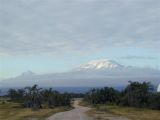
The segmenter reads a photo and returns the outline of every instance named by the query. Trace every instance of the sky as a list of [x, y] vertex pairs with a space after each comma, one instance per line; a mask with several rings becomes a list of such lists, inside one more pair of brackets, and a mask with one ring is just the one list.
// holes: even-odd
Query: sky
[[109, 59], [114, 60], [121, 64], [128, 66], [129, 65], [141, 67], [150, 67], [159, 69], [160, 65], [160, 29], [160, 1], [158, 0], [0, 0], [0, 79], [3, 79], [16, 76], [24, 72], [29, 70], [39, 74], [59, 72], [64, 72], [72, 69], [86, 62], [97, 59]]

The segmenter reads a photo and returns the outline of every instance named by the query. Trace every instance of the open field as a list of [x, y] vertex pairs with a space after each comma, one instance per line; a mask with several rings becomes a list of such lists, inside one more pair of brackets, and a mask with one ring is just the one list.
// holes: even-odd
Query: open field
[[80, 103], [81, 106], [87, 106], [92, 108], [91, 110], [87, 112], [87, 114], [97, 119], [98, 120], [160, 120], [160, 110], [143, 109], [130, 107], [126, 107], [113, 105], [98, 105], [94, 106], [89, 104], [88, 103], [83, 101], [83, 102]]
[[2, 103], [4, 102], [0, 102], [0, 120], [43, 120], [51, 115], [56, 114], [54, 113], [65, 111], [71, 109], [68, 107], [57, 107], [53, 109], [45, 108], [44, 106], [44, 109], [41, 109], [37, 111], [33, 111], [32, 109], [24, 108], [22, 108], [19, 104], [15, 103], [8, 102]]
[[99, 105], [95, 108], [94, 108], [87, 113], [92, 116], [93, 116], [99, 120], [160, 120], [160, 111], [156, 110], [143, 109], [128, 107], [112, 106], [111, 105], [107, 106], [103, 105], [104, 106], [100, 105]]

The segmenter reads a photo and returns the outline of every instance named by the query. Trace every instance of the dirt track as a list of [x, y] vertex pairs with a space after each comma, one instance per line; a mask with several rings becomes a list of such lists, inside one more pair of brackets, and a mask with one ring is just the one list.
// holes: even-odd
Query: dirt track
[[79, 106], [78, 104], [80, 100], [76, 100], [75, 99], [74, 104], [73, 106], [76, 108], [70, 111], [58, 113], [52, 116], [51, 116], [45, 120], [93, 120], [93, 119], [89, 117], [84, 113], [90, 109], [90, 108]]

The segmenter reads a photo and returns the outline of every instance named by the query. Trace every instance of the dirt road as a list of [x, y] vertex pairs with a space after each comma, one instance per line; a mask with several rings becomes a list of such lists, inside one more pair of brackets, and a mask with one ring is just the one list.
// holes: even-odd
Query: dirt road
[[81, 101], [79, 100], [75, 100], [73, 106], [76, 108], [70, 111], [58, 113], [52, 116], [51, 116], [45, 120], [93, 120], [93, 119], [89, 117], [84, 113], [90, 109], [90, 108], [80, 106], [77, 104]]

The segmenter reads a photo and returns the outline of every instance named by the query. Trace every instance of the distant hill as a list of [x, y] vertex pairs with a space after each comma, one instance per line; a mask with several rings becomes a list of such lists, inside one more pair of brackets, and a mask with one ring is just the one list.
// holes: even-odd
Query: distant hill
[[128, 81], [139, 81], [139, 82], [143, 81], [147, 81], [152, 83], [157, 86], [160, 82], [160, 70], [158, 69], [146, 68], [142, 68], [131, 66], [125, 66], [120, 64], [115, 61], [109, 60], [94, 60], [75, 68], [70, 71], [64, 73], [60, 73], [42, 74], [40, 75], [30, 71], [25, 72], [20, 75], [16, 77], [7, 79], [0, 81], [0, 87], [21, 87], [36, 84], [46, 87], [52, 86], [61, 87], [69, 87], [73, 86], [80, 87], [105, 86], [124, 86], [128, 84]]

